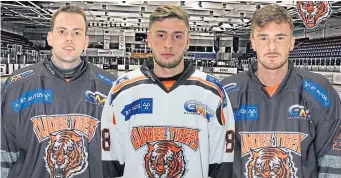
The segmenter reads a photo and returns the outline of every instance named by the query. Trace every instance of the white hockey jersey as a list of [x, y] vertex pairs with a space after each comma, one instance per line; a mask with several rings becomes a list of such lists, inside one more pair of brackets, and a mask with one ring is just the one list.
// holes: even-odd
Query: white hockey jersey
[[168, 90], [152, 71], [149, 65], [145, 64], [140, 69], [124, 74], [117, 79], [110, 92], [102, 114], [102, 156], [104, 177], [145, 178], [185, 178], [230, 177], [232, 172], [234, 137], [234, 118], [231, 105], [218, 80], [208, 74], [195, 70], [191, 64], [186, 64], [185, 71], [172, 87]]

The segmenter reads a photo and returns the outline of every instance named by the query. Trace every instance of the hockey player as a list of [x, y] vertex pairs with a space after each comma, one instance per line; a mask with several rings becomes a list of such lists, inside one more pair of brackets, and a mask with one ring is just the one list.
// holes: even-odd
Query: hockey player
[[294, 49], [293, 24], [292, 18], [287, 10], [277, 5], [268, 5], [257, 11], [253, 14], [251, 37], [252, 46], [257, 55], [258, 62], [251, 64], [249, 71], [224, 79], [222, 83], [231, 100], [236, 122], [236, 135], [234, 173], [234, 177], [239, 178], [267, 177], [296, 178], [332, 178], [341, 177], [341, 139], [340, 135], [341, 125], [341, 108], [339, 96], [327, 79], [321, 75], [294, 68], [288, 60], [289, 52]]
[[93, 178], [102, 177], [101, 156], [100, 117], [106, 97], [113, 83], [113, 76], [92, 64], [88, 63], [86, 59], [80, 58], [81, 52], [87, 48], [88, 43], [86, 14], [79, 6], [68, 5], [57, 10], [51, 19], [51, 30], [48, 34], [48, 43], [53, 49], [51, 58], [37, 64], [23, 68], [14, 72], [4, 84], [1, 95], [1, 178]]
[[[184, 53], [189, 45], [189, 22], [187, 13], [179, 7], [172, 5], [161, 5], [151, 14], [150, 19], [148, 38], [148, 45], [152, 50], [154, 58], [145, 64], [139, 69], [122, 75], [117, 80], [112, 88], [104, 107], [102, 118], [103, 122], [102, 127], [103, 140], [102, 147], [103, 173], [105, 177], [144, 178], [164, 178], [168, 177], [179, 178], [191, 178], [226, 177], [231, 173], [228, 168], [232, 168], [233, 154], [233, 145], [234, 121], [230, 103], [222, 89], [220, 83], [213, 77], [202, 72], [195, 70], [191, 63], [184, 63]], [[220, 169], [223, 165], [227, 169]], [[228, 155], [223, 159], [224, 154]]]

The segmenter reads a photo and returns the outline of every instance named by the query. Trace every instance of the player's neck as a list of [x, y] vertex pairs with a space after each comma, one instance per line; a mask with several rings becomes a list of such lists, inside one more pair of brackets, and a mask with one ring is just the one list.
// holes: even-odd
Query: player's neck
[[255, 74], [257, 74], [256, 75], [263, 85], [268, 86], [273, 86], [281, 83], [285, 77], [288, 71], [288, 63], [287, 63], [280, 68], [275, 70], [270, 70], [263, 67], [262, 65], [258, 64], [257, 70]]
[[166, 68], [164, 68], [160, 66], [155, 62], [154, 63], [154, 68], [153, 70], [155, 75], [160, 78], [166, 78], [174, 76], [182, 72], [183, 72], [184, 68], [184, 62], [182, 61], [179, 65], [174, 68], [170, 69]]
[[61, 69], [66, 70], [73, 69], [80, 65], [81, 61], [80, 57], [78, 60], [77, 60], [73, 62], [64, 62], [58, 59], [57, 58], [57, 57], [53, 55], [51, 58], [52, 61], [55, 66]]

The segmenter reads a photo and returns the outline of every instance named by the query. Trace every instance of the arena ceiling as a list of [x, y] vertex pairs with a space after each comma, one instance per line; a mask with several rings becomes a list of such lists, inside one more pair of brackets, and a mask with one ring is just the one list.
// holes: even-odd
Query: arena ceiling
[[[87, 17], [89, 22], [89, 26], [93, 28], [99, 28], [108, 27], [113, 28], [132, 29], [140, 31], [147, 31], [149, 22], [148, 17], [155, 8], [163, 4], [173, 4], [181, 6], [185, 9], [190, 16], [190, 21], [191, 31], [200, 32], [210, 32], [228, 34], [242, 34], [249, 33], [252, 15], [255, 10], [263, 6], [276, 3], [288, 9], [293, 17], [296, 29], [304, 28], [302, 21], [298, 14], [296, 7], [296, 2], [292, 1], [211, 1], [109, 1], [105, 2], [93, 1], [83, 1], [71, 2], [63, 1], [59, 2], [49, 1], [1, 1], [1, 22], [20, 24], [24, 28], [49, 28], [52, 14], [61, 6], [69, 3], [78, 5], [85, 9]], [[325, 23], [334, 24], [341, 24], [341, 1], [331, 1], [332, 9], [332, 14]]]

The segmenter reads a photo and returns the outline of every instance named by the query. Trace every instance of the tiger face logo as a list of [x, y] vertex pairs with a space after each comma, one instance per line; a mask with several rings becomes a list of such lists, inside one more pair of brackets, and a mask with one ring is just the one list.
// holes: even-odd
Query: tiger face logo
[[49, 144], [46, 150], [46, 155], [45, 159], [46, 163], [46, 167], [50, 174], [50, 178], [71, 178], [75, 175], [81, 174], [87, 168], [88, 164], [87, 159], [88, 155], [85, 150], [83, 137], [74, 131], [68, 130], [60, 132], [55, 135], [51, 135]]
[[297, 178], [296, 173], [297, 168], [294, 168], [291, 156], [280, 148], [263, 148], [257, 151], [253, 150], [251, 150], [251, 156], [247, 165], [247, 172], [245, 176], [249, 178]]
[[145, 169], [147, 174], [149, 178], [182, 178], [186, 171], [186, 163], [183, 154], [182, 147], [178, 145], [171, 141], [159, 141], [152, 144], [147, 142], [148, 150], [144, 158], [145, 162]]
[[307, 28], [314, 28], [322, 21], [327, 18], [331, 15], [331, 6], [328, 1], [297, 1], [297, 9], [304, 23]]

